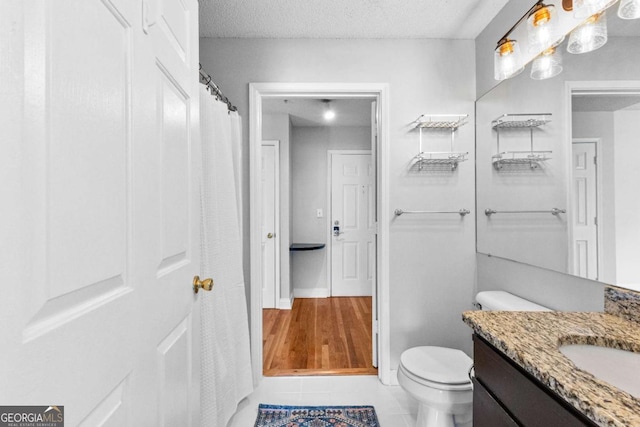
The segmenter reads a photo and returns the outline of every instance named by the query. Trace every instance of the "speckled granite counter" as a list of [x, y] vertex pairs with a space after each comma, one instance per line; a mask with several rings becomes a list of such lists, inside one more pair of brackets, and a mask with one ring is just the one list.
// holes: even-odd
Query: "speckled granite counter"
[[[611, 301], [612, 294], [619, 300], [625, 300], [626, 291], [608, 287], [605, 297], [607, 313], [473, 311], [463, 313], [463, 320], [480, 336], [489, 342], [517, 364], [598, 425], [627, 427], [640, 425], [640, 400], [580, 370], [557, 349], [563, 344], [589, 344], [640, 352], [640, 324], [635, 322], [640, 318], [640, 313], [628, 310], [626, 306]], [[637, 375], [640, 382], [640, 372], [634, 372], [630, 375]], [[637, 301], [634, 296], [630, 301]]]

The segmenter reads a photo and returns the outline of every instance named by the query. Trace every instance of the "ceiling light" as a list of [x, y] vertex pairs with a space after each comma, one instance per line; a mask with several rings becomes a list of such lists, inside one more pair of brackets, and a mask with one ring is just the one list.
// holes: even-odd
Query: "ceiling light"
[[329, 121], [334, 119], [335, 117], [335, 112], [332, 110], [326, 110], [323, 115], [324, 119]]
[[618, 16], [623, 19], [636, 19], [640, 18], [640, 0], [621, 0], [618, 10]]
[[606, 43], [608, 38], [607, 33], [606, 15], [604, 11], [589, 17], [584, 23], [577, 27], [571, 32], [567, 46], [567, 51], [573, 54], [580, 54], [593, 51], [601, 47]]
[[551, 78], [561, 73], [562, 69], [562, 59], [561, 52], [556, 47], [552, 47], [546, 50], [533, 61], [530, 77], [536, 80], [541, 80]]
[[529, 52], [537, 52], [546, 49], [554, 43], [558, 39], [557, 32], [557, 20], [555, 6], [551, 5], [546, 5], [541, 2], [537, 2], [527, 19], [527, 25], [529, 48]]
[[323, 116], [326, 121], [330, 121], [334, 119], [336, 115], [334, 110], [331, 107], [330, 102], [332, 101], [326, 99], [321, 101], [324, 103], [324, 109]]
[[520, 60], [520, 49], [516, 40], [510, 40], [505, 38], [500, 41], [494, 52], [494, 76], [495, 80], [502, 80], [516, 76], [524, 70], [524, 66], [519, 66]]
[[615, 3], [618, 0], [573, 0], [573, 4], [574, 16], [578, 19], [585, 19], [601, 12]]

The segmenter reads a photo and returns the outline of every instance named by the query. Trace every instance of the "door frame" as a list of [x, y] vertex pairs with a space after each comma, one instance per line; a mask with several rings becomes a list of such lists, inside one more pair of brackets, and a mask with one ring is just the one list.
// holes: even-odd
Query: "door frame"
[[[602, 225], [604, 222], [604, 213], [602, 199], [602, 142], [601, 138], [591, 137], [593, 138], [573, 138], [571, 142], [571, 148], [570, 152], [572, 164], [573, 160], [573, 145], [583, 143], [594, 143], [596, 154], [596, 204], [597, 232], [596, 236], [597, 240], [597, 244], [596, 248], [597, 254], [597, 268], [598, 274], [595, 280], [600, 280], [603, 270], [603, 244]], [[573, 240], [569, 249], [571, 266], [573, 266], [575, 254], [573, 250]], [[569, 234], [573, 237], [573, 218], [569, 222]], [[573, 171], [571, 175], [568, 180], [573, 181]], [[572, 273], [577, 274], [571, 269]], [[572, 215], [576, 213], [572, 211]]]
[[389, 306], [389, 224], [391, 215], [389, 205], [389, 85], [385, 83], [249, 83], [250, 114], [249, 118], [250, 172], [250, 323], [252, 364], [254, 383], [258, 384], [262, 379], [263, 366], [262, 325], [262, 295], [260, 239], [261, 203], [261, 181], [262, 101], [266, 98], [340, 98], [344, 99], [357, 98], [366, 98], [377, 101], [378, 123], [378, 135], [377, 142], [373, 148], [376, 165], [376, 205], [378, 230], [376, 247], [378, 272], [376, 285], [378, 304], [375, 309], [377, 313], [379, 341], [378, 356], [378, 376], [383, 384], [391, 384]]
[[[329, 296], [332, 296], [333, 283], [332, 278], [332, 271], [333, 267], [332, 260], [333, 241], [332, 236], [332, 230], [333, 224], [331, 223], [332, 217], [332, 164], [334, 155], [372, 155], [372, 150], [337, 150], [328, 150], [327, 155], [328, 159], [327, 164], [327, 215], [329, 219], [326, 237], [328, 243], [327, 246], [327, 279]], [[372, 289], [372, 296], [375, 296], [375, 289]]]
[[[564, 103], [565, 111], [565, 140], [567, 145], [565, 148], [568, 158], [571, 159], [572, 145], [574, 141], [572, 127], [572, 97], [574, 93], [609, 94], [622, 94], [629, 92], [636, 94], [640, 93], [640, 80], [615, 80], [595, 81], [565, 81]], [[570, 178], [572, 175], [572, 161], [565, 161], [565, 176], [567, 177], [565, 185], [567, 213], [569, 218], [574, 214], [573, 209], [572, 183]], [[566, 263], [566, 271], [573, 271], [573, 260], [574, 256], [573, 245], [573, 231], [572, 227], [567, 225], [567, 241], [568, 255]], [[602, 214], [602, 206], [598, 205], [599, 215]], [[602, 273], [601, 266], [599, 259], [599, 277]], [[602, 174], [600, 172], [597, 185], [601, 185], [600, 179]], [[601, 227], [598, 227], [598, 233], [601, 233]], [[598, 246], [602, 241], [599, 234], [599, 241]], [[599, 224], [602, 224], [600, 217]], [[598, 155], [602, 154], [598, 150]], [[602, 249], [599, 245], [598, 250]], [[601, 145], [599, 143], [597, 150]]]
[[262, 140], [261, 146], [266, 145], [274, 146], [276, 151], [275, 156], [275, 162], [274, 166], [275, 172], [274, 210], [275, 211], [274, 232], [274, 271], [275, 278], [274, 289], [274, 308], [278, 308], [280, 299], [281, 287], [280, 278], [281, 271], [280, 260], [280, 223], [279, 219], [280, 215], [280, 140]]

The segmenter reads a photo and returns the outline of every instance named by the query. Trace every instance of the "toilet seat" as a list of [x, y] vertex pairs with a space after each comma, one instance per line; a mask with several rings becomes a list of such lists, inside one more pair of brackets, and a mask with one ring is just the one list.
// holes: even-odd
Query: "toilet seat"
[[469, 390], [473, 387], [468, 376], [468, 372], [473, 363], [472, 359], [460, 350], [448, 348], [429, 346], [422, 346], [409, 349], [402, 353], [400, 362], [400, 368], [407, 377], [426, 386], [442, 390]]

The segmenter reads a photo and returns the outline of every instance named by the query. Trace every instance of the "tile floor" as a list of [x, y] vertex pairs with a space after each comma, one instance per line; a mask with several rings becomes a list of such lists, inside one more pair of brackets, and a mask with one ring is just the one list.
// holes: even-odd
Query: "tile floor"
[[257, 416], [258, 403], [271, 404], [304, 405], [318, 406], [329, 405], [371, 405], [375, 408], [381, 427], [414, 427], [416, 420], [417, 404], [400, 386], [385, 386], [374, 376], [326, 376], [322, 377], [265, 377], [252, 394], [240, 402], [236, 413], [229, 423], [227, 427], [253, 427]]

